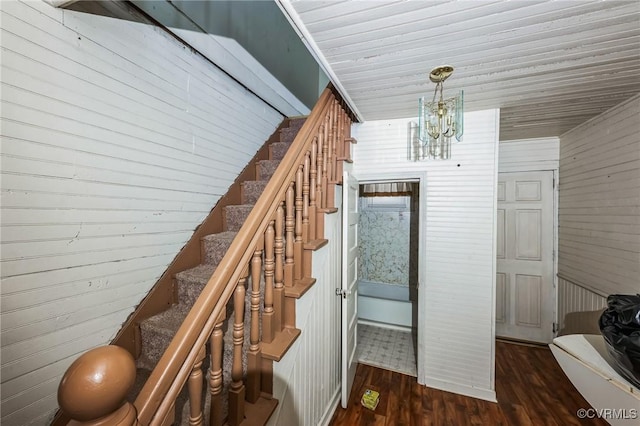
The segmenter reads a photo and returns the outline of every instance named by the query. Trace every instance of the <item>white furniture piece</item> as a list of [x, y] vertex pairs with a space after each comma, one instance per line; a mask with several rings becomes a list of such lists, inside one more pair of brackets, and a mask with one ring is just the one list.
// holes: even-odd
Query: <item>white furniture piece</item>
[[594, 409], [575, 414], [577, 416], [584, 415], [601, 417], [612, 425], [628, 426], [640, 424], [640, 390], [615, 371], [612, 366], [614, 362], [608, 353], [604, 339], [601, 335], [579, 334], [573, 334], [556, 337], [549, 346], [554, 356], [567, 376], [591, 407], [584, 407], [585, 410]]

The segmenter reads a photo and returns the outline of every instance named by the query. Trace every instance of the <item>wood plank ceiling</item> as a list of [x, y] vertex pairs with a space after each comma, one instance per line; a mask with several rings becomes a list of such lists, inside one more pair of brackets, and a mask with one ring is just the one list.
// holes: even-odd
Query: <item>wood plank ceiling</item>
[[447, 64], [454, 66], [456, 70], [445, 84], [445, 97], [464, 89], [466, 111], [501, 108], [501, 140], [558, 136], [628, 98], [640, 92], [640, 1], [487, 1], [392, 1], [384, 0], [352, 1], [331, 1], [279, 0], [283, 8], [316, 45], [320, 53], [365, 120], [413, 117], [417, 115], [417, 98], [424, 95], [432, 96], [435, 85], [428, 80], [429, 71], [438, 65]]

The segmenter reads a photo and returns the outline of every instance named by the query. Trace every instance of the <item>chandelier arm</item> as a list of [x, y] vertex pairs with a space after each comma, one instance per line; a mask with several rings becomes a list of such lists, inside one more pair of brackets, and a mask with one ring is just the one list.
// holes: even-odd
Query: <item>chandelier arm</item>
[[[432, 103], [435, 103], [439, 86], [441, 89], [441, 82], [437, 82], [436, 85], [434, 92], [433, 99], [432, 98]], [[442, 88], [440, 91], [440, 96], [442, 99]]]

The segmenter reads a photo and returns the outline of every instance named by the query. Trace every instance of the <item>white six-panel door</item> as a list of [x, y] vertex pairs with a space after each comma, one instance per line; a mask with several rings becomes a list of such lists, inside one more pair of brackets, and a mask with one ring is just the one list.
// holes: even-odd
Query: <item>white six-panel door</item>
[[553, 282], [553, 173], [549, 171], [500, 173], [498, 181], [497, 240], [496, 315], [496, 336], [545, 343], [549, 343], [553, 338], [554, 306], [555, 300]]

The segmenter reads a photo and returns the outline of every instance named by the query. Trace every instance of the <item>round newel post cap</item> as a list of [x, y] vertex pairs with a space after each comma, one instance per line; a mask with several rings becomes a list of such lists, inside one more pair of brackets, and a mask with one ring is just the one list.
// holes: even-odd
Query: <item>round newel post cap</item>
[[72, 363], [64, 375], [58, 388], [58, 402], [61, 409], [74, 420], [81, 421], [95, 420], [108, 415], [116, 411], [122, 406], [128, 392], [134, 384], [136, 373], [135, 361], [128, 351], [118, 346], [110, 345], [93, 349], [85, 353]]

